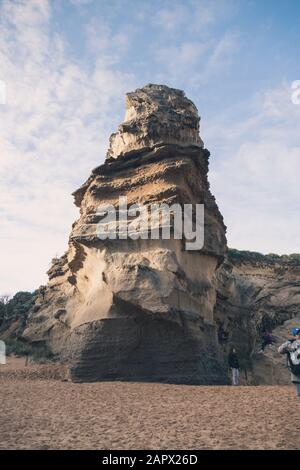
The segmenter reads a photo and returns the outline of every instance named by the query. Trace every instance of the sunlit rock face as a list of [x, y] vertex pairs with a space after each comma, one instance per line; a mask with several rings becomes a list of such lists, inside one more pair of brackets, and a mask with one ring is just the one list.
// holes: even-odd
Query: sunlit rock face
[[152, 147], [157, 145], [166, 144], [178, 144], [182, 146], [188, 146], [193, 145], [203, 148], [203, 143], [199, 135], [199, 124], [200, 120], [197, 109], [193, 103], [185, 96], [183, 91], [175, 89], [162, 85], [149, 84], [143, 88], [127, 94], [126, 97], [126, 110], [124, 122], [119, 127], [118, 131], [111, 136], [109, 149], [107, 153], [108, 157], [116, 158], [129, 152]]
[[[231, 345], [237, 348], [243, 372], [242, 381], [254, 384], [289, 383], [290, 379], [284, 360], [277, 352], [278, 345], [289, 337], [289, 328], [300, 325], [300, 255], [278, 256], [231, 250], [227, 253], [224, 223], [208, 184], [209, 152], [204, 148], [199, 135], [199, 117], [196, 107], [182, 92], [160, 85], [149, 85], [127, 95], [125, 121], [111, 138], [108, 154], [104, 164], [94, 169], [88, 179], [74, 194], [75, 203], [80, 210], [80, 216], [73, 224], [67, 252], [60, 258], [54, 259], [48, 272], [49, 283], [39, 289], [23, 333], [23, 339], [37, 345], [45, 344], [70, 365], [70, 377], [75, 381], [116, 380], [139, 380], [205, 384], [223, 384], [228, 382], [227, 356]], [[125, 197], [129, 206], [138, 203], [146, 210], [153, 204], [205, 204], [204, 247], [193, 251], [186, 249], [186, 239], [136, 238], [99, 240], [99, 206], [111, 204], [120, 213], [120, 197]], [[263, 327], [274, 333], [277, 343], [258, 355]], [[10, 326], [1, 337], [6, 340], [13, 331]], [[24, 322], [21, 318], [14, 328], [19, 332]]]
[[[216, 269], [222, 263], [226, 249], [225, 227], [207, 180], [209, 152], [204, 149], [199, 134], [199, 117], [195, 105], [180, 91], [160, 85], [150, 85], [127, 95], [125, 121], [111, 139], [107, 158], [104, 164], [93, 170], [91, 176], [74, 194], [76, 204], [80, 209], [80, 217], [73, 225], [67, 252], [62, 258], [55, 260], [49, 272], [49, 284], [41, 290], [24, 334], [27, 340], [47, 343], [50, 348], [70, 363], [70, 372], [73, 381], [88, 381], [112, 379], [149, 380], [184, 383], [227, 383], [227, 373], [218, 343], [214, 311], [216, 300], [216, 291], [213, 281]], [[139, 203], [146, 208], [153, 204], [205, 204], [204, 247], [193, 251], [186, 250], [185, 239], [130, 239], [100, 240], [97, 231], [99, 220], [96, 209], [103, 204], [111, 204], [119, 211], [119, 196], [126, 196], [128, 204]]]

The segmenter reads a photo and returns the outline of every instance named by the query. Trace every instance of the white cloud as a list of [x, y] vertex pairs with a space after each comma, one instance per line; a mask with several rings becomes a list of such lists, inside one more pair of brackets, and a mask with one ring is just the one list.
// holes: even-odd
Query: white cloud
[[[1, 195], [0, 206], [1, 220], [0, 239], [1, 261], [0, 292], [34, 288], [46, 280], [45, 272], [52, 257], [66, 249], [70, 227], [79, 212], [73, 205], [70, 193], [82, 183], [93, 167], [103, 162], [109, 135], [124, 116], [124, 93], [144, 84], [136, 80], [144, 73], [151, 81], [165, 82], [185, 88], [206, 84], [213, 78], [221, 77], [236, 56], [239, 34], [220, 27], [216, 35], [212, 28], [216, 22], [234, 12], [235, 2], [191, 0], [186, 2], [160, 2], [156, 11], [146, 2], [134, 8], [133, 22], [122, 23], [118, 17], [118, 27], [103, 14], [87, 23], [83, 11], [79, 9], [80, 25], [86, 33], [87, 49], [91, 57], [86, 68], [70, 55], [70, 45], [61, 31], [55, 33], [53, 3], [46, 0], [0, 2], [0, 80], [6, 81], [7, 103], [0, 106], [0, 173]], [[297, 235], [300, 229], [298, 216], [299, 136], [300, 106], [292, 105], [290, 88], [288, 84], [245, 101], [234, 103], [226, 112], [202, 121], [202, 136], [212, 152], [210, 180], [227, 225], [230, 246], [263, 251], [300, 251]], [[83, 0], [72, 0], [70, 4], [81, 6], [90, 2]], [[122, 3], [116, 2], [120, 14]], [[113, 7], [108, 16], [116, 14]], [[143, 43], [137, 42], [143, 33]]]
[[233, 15], [237, 9], [237, 3], [233, 0], [188, 0], [184, 2], [173, 0], [168, 0], [160, 3], [161, 7], [156, 11], [152, 18], [153, 23], [162, 29], [169, 33], [178, 33], [183, 27], [186, 34], [193, 33], [200, 31], [203, 33], [203, 27], [208, 27], [213, 25], [218, 20], [227, 16]]
[[177, 83], [185, 82], [186, 86], [196, 87], [207, 84], [209, 80], [225, 72], [227, 68], [231, 63], [237, 50], [237, 35], [226, 33], [222, 38], [218, 40], [211, 38], [205, 41], [200, 40], [196, 41], [183, 41], [177, 45], [161, 46], [157, 43], [153, 48], [153, 54], [156, 61], [161, 66], [160, 80], [165, 80], [167, 76], [168, 78], [175, 87]]
[[108, 61], [112, 64], [118, 61], [122, 55], [126, 52], [129, 46], [132, 29], [129, 27], [122, 30], [114, 31], [111, 26], [104, 21], [102, 21], [99, 18], [90, 20], [86, 27], [87, 42], [90, 49], [97, 52], [101, 52], [102, 56], [105, 55], [107, 61]]
[[[300, 229], [299, 207], [300, 189], [298, 178], [300, 171], [300, 153], [299, 138], [300, 106], [293, 105], [290, 100], [290, 87], [285, 84], [277, 89], [268, 91], [262, 95], [257, 96], [253, 103], [248, 103], [255, 115], [232, 126], [227, 125], [229, 117], [220, 116], [220, 125], [222, 148], [222, 153], [215, 161], [212, 155], [210, 179], [212, 183], [212, 189], [216, 196], [227, 226], [229, 245], [237, 248], [268, 252], [278, 252], [283, 253], [300, 252], [300, 243], [298, 236]], [[215, 126], [209, 133], [212, 140], [219, 131]]]
[[70, 0], [71, 4], [76, 5], [74, 6], [88, 5], [94, 2], [94, 0]]
[[212, 76], [217, 73], [225, 69], [231, 62], [235, 53], [237, 52], [238, 48], [238, 35], [233, 33], [226, 33], [214, 46], [212, 50], [211, 54], [206, 65], [204, 69], [204, 74], [207, 80]]
[[154, 49], [155, 51], [156, 60], [174, 76], [182, 75], [182, 74], [186, 75], [186, 67], [192, 68], [196, 66], [204, 55], [207, 50], [208, 46], [205, 42], [197, 41], [189, 42], [185, 41], [176, 46], [167, 46]]
[[182, 4], [173, 4], [172, 8], [168, 7], [169, 8], [163, 8], [157, 11], [154, 16], [153, 21], [156, 24], [161, 28], [163, 28], [168, 32], [177, 30], [180, 27], [184, 25], [189, 22], [191, 16], [188, 8]]
[[45, 274], [49, 261], [55, 252], [62, 253], [67, 247], [67, 240], [71, 225], [77, 215], [77, 209], [73, 206], [71, 194], [89, 175], [91, 168], [103, 162], [109, 133], [118, 123], [125, 92], [132, 87], [132, 77], [129, 73], [114, 72], [107, 58], [99, 54], [90, 72], [67, 56], [65, 38], [53, 33], [49, 27], [51, 16], [51, 3], [45, 0], [19, 2], [5, 2], [1, 4], [0, 37], [0, 63], [1, 77], [7, 85], [7, 104], [0, 108], [1, 145], [0, 166], [1, 198], [0, 204], [1, 220], [0, 238], [2, 277], [0, 281], [0, 292], [34, 288], [46, 280]]

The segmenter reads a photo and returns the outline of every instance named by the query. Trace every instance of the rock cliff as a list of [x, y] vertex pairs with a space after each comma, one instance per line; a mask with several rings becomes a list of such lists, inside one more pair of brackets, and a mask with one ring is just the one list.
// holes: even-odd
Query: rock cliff
[[[231, 344], [238, 349], [242, 364], [248, 373], [248, 382], [254, 384], [285, 384], [290, 382], [290, 377], [286, 365], [285, 358], [276, 353], [278, 346], [290, 337], [289, 332], [291, 328], [300, 324], [300, 255], [281, 256], [273, 255], [263, 255], [258, 253], [229, 250], [226, 260], [216, 272], [215, 283], [217, 294], [214, 316], [218, 327], [218, 338], [225, 355]], [[259, 353], [261, 342], [261, 334], [264, 329], [271, 331], [277, 343], [266, 348], [263, 354]]]
[[[159, 85], [149, 85], [127, 95], [125, 122], [119, 126], [118, 132], [112, 135], [105, 163], [93, 170], [91, 176], [74, 194], [75, 202], [80, 210], [80, 217], [73, 225], [67, 253], [59, 259], [55, 259], [49, 272], [49, 284], [40, 290], [22, 338], [34, 343], [45, 342], [51, 350], [70, 362], [72, 380], [87, 381], [111, 379], [154, 380], [185, 383], [227, 383], [227, 373], [217, 335], [217, 326], [214, 316], [216, 297], [214, 278], [216, 270], [223, 260], [226, 250], [225, 227], [207, 180], [209, 152], [204, 149], [199, 133], [199, 117], [196, 107], [181, 91]], [[113, 206], [119, 215], [125, 211], [120, 206], [120, 197], [126, 196], [128, 206], [139, 203], [145, 209], [154, 204], [180, 205], [189, 204], [205, 204], [204, 245], [201, 249], [190, 251], [186, 249], [185, 240], [176, 238], [173, 232], [174, 218], [170, 221], [171, 239], [151, 239], [148, 232], [136, 239], [99, 239], [99, 206]], [[164, 228], [164, 220], [158, 218], [158, 229]], [[120, 220], [115, 229], [120, 230]]]
[[[0, 337], [7, 338], [22, 332], [22, 340], [30, 343], [31, 347], [45, 348], [70, 364], [71, 378], [75, 381], [123, 379], [206, 384], [224, 384], [228, 382], [226, 359], [231, 345], [237, 348], [244, 371], [243, 380], [252, 384], [289, 383], [289, 375], [283, 358], [277, 354], [277, 346], [289, 336], [289, 329], [300, 324], [300, 255], [282, 256], [227, 250], [223, 219], [209, 188], [208, 173], [209, 152], [203, 146], [199, 133], [200, 119], [195, 105], [180, 91], [160, 85], [149, 85], [127, 95], [125, 120], [111, 137], [105, 163], [93, 170], [89, 178], [73, 195], [80, 212], [78, 220], [73, 224], [67, 252], [60, 258], [54, 259], [48, 272], [49, 283], [38, 290], [24, 327], [25, 319], [19, 317], [1, 326]], [[155, 236], [147, 227], [151, 207], [156, 204], [174, 206], [204, 204], [204, 246], [196, 250], [187, 249], [186, 239], [174, 236], [175, 210], [168, 222], [160, 215], [156, 221], [161, 236]], [[272, 331], [277, 343], [259, 354], [262, 329]], [[138, 226], [143, 229], [138, 237], [134, 236], [131, 208], [139, 204]], [[103, 206], [116, 208], [117, 219], [103, 223]], [[99, 234], [100, 227], [113, 228], [120, 237], [101, 239]], [[170, 230], [170, 238], [161, 238], [163, 229]], [[127, 238], [120, 236], [126, 230]], [[126, 205], [121, 201], [126, 196]]]

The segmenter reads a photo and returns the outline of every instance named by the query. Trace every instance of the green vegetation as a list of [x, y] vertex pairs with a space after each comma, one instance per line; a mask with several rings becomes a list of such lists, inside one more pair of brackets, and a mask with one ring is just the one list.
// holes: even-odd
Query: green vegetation
[[282, 263], [286, 263], [291, 265], [295, 265], [300, 264], [300, 254], [280, 255], [275, 254], [271, 253], [265, 255], [261, 253], [243, 250], [229, 249], [228, 252], [228, 257], [231, 262], [261, 262], [267, 264]]
[[41, 344], [35, 345], [31, 343], [27, 343], [16, 338], [14, 339], [10, 339], [6, 341], [6, 355], [24, 356], [28, 356], [33, 360], [37, 362], [53, 359], [54, 357], [53, 353], [49, 349], [45, 344]]
[[28, 313], [34, 302], [35, 293], [26, 292], [20, 291], [11, 298], [7, 295], [0, 296], [0, 326], [3, 322], [18, 318], [22, 318], [26, 319]]
[[22, 291], [17, 293], [11, 298], [7, 295], [0, 296], [0, 339], [2, 334], [6, 344], [6, 355], [27, 356], [36, 361], [41, 361], [53, 359], [54, 357], [48, 347], [43, 343], [38, 343], [34, 344], [25, 342], [22, 338], [22, 334], [25, 327], [29, 311], [33, 305], [36, 293], [24, 292]]

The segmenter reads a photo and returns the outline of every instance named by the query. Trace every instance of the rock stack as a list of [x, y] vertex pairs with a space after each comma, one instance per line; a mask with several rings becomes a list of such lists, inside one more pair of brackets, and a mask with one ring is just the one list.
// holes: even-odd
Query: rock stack
[[[74, 193], [75, 203], [80, 209], [80, 217], [73, 225], [67, 253], [59, 259], [55, 259], [49, 272], [49, 284], [40, 291], [23, 336], [32, 342], [45, 342], [52, 350], [70, 363], [71, 378], [75, 381], [118, 380], [139, 380], [207, 384], [227, 383], [227, 376], [218, 342], [217, 327], [214, 317], [216, 294], [213, 279], [217, 268], [223, 260], [226, 249], [225, 227], [214, 198], [210, 191], [207, 177], [209, 155], [199, 135], [199, 117], [195, 105], [179, 90], [160, 85], [149, 85], [127, 94], [125, 120], [111, 137], [105, 163], [94, 169], [86, 182]], [[112, 206], [120, 213], [120, 197], [126, 197], [128, 206], [137, 203], [146, 208], [153, 204], [204, 204], [204, 246], [197, 250], [186, 250], [185, 240], [172, 236], [168, 239], [144, 237], [133, 239], [99, 239], [99, 206]]]

